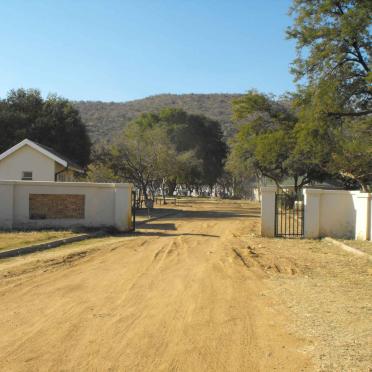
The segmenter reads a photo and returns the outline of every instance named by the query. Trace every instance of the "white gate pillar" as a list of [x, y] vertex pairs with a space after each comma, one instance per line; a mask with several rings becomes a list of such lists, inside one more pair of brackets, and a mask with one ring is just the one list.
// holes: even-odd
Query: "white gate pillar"
[[304, 199], [304, 238], [319, 238], [319, 228], [320, 196], [323, 190], [315, 189], [303, 189]]
[[357, 196], [356, 213], [356, 222], [355, 235], [355, 239], [360, 240], [371, 240], [372, 230], [372, 215], [371, 217], [372, 211], [372, 193], [361, 193]]
[[129, 184], [115, 184], [114, 205], [114, 226], [120, 231], [128, 231], [131, 227], [132, 212], [131, 207], [131, 196], [132, 186]]
[[276, 187], [262, 187], [261, 190], [261, 235], [265, 237], [275, 237], [275, 197]]

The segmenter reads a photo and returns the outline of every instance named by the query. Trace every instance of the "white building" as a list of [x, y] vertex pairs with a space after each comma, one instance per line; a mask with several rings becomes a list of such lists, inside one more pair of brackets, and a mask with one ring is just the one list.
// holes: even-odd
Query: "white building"
[[82, 173], [83, 169], [66, 158], [56, 153], [53, 149], [26, 139], [0, 154], [0, 180], [14, 180], [37, 181], [73, 181], [75, 172]]

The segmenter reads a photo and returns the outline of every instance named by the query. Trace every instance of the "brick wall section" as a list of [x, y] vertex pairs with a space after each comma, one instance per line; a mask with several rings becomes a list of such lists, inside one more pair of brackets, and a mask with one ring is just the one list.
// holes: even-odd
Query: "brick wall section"
[[83, 219], [85, 216], [85, 195], [53, 194], [29, 194], [29, 217], [34, 220], [39, 219]]

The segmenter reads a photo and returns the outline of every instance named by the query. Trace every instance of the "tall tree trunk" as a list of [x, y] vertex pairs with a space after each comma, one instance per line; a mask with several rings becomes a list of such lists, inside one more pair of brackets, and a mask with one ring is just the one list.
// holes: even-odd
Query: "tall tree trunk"
[[297, 196], [298, 188], [298, 176], [296, 175], [294, 175], [294, 191]]
[[369, 189], [368, 184], [360, 180], [358, 180], [359, 183], [361, 187], [361, 191], [364, 192], [369, 192]]
[[163, 203], [165, 206], [166, 202], [165, 196], [165, 190], [166, 182], [164, 178], [163, 177], [162, 186], [161, 185], [162, 191]]
[[170, 180], [167, 181], [168, 191], [168, 196], [173, 196], [175, 190], [177, 185], [176, 181]]
[[145, 202], [147, 202], [148, 198], [148, 195], [147, 186], [143, 181], [141, 184], [142, 195], [143, 194]]

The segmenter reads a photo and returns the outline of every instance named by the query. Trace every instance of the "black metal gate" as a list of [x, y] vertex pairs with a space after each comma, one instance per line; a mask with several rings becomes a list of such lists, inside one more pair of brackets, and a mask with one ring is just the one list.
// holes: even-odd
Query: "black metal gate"
[[300, 238], [304, 236], [304, 209], [303, 194], [298, 194], [292, 193], [283, 192], [275, 194], [275, 237], [290, 237], [294, 238], [296, 237]]
[[132, 193], [131, 208], [132, 218], [131, 223], [131, 227], [130, 231], [135, 231], [136, 225], [136, 212], [137, 206], [136, 195], [136, 191], [133, 190]]

